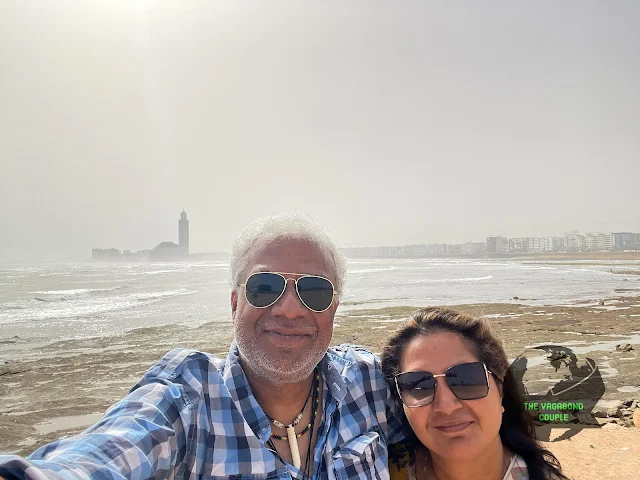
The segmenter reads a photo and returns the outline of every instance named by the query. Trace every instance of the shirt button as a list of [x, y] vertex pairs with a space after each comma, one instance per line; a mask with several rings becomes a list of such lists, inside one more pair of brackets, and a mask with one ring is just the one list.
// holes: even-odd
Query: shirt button
[[268, 427], [262, 427], [262, 433], [266, 433], [268, 429]]

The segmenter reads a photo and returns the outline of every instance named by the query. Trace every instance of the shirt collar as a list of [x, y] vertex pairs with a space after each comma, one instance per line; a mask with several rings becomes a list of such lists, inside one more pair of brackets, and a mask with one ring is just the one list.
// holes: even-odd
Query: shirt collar
[[[225, 364], [224, 381], [234, 403], [255, 435], [264, 443], [268, 441], [271, 434], [271, 428], [269, 419], [256, 400], [252, 392], [246, 376], [240, 364], [237, 344], [235, 339], [232, 344]], [[345, 397], [350, 385], [356, 378], [352, 362], [346, 359], [330, 348], [319, 363], [320, 372], [332, 397], [340, 403]]]

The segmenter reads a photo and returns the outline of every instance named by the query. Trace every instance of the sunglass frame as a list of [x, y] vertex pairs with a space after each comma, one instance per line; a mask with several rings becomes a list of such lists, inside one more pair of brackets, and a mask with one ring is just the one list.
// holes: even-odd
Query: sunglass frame
[[460, 400], [475, 400], [484, 398], [488, 395], [490, 387], [489, 384], [489, 374], [493, 375], [496, 380], [501, 381], [501, 379], [493, 372], [488, 368], [484, 362], [467, 362], [465, 363], [451, 366], [442, 374], [433, 374], [427, 371], [422, 371], [400, 372], [394, 375], [396, 390], [401, 401], [408, 408], [419, 408], [432, 404], [435, 398], [438, 383], [436, 380], [434, 383], [433, 395], [431, 401], [428, 403], [420, 405], [408, 405], [404, 400], [401, 393], [398, 382], [398, 377], [403, 374], [410, 373], [429, 373], [434, 379], [438, 377], [446, 377], [447, 373], [450, 369], [464, 365], [480, 363], [483, 365], [485, 372], [485, 379], [487, 388], [487, 392], [485, 395], [471, 399], [462, 399], [458, 396], [447, 382], [447, 387], [450, 389], [454, 396]]
[[[304, 306], [315, 313], [321, 313], [329, 309], [333, 305], [336, 295], [336, 290], [332, 281], [325, 277], [318, 275], [284, 272], [274, 272], [258, 271], [260, 272], [255, 272], [248, 276], [244, 284], [239, 284], [238, 287], [244, 287], [245, 293], [245, 298], [252, 307], [260, 309], [268, 308], [275, 304], [284, 295], [287, 286], [288, 280], [294, 281], [295, 289], [297, 297]], [[284, 288], [275, 300], [266, 306], [256, 306], [252, 304], [247, 295], [246, 285], [249, 279], [254, 276], [261, 274], [270, 274], [280, 276], [284, 281]], [[326, 308], [322, 310], [316, 310], [310, 307], [303, 299], [298, 288], [298, 281], [304, 278], [318, 278], [327, 281], [331, 285], [332, 291], [332, 296], [331, 300]], [[285, 277], [285, 275], [293, 275], [300, 276], [297, 278]]]

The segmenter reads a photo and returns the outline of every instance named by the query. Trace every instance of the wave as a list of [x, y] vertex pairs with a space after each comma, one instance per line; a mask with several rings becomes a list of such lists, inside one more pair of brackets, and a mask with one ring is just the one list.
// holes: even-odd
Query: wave
[[86, 297], [76, 296], [73, 301], [57, 301], [41, 303], [38, 306], [33, 302], [30, 309], [20, 305], [0, 305], [0, 323], [12, 323], [26, 321], [44, 321], [75, 318], [80, 319], [93, 318], [113, 312], [127, 310], [159, 302], [168, 298], [194, 294], [197, 290], [182, 289], [160, 292], [138, 293], [106, 297]]
[[46, 295], [52, 295], [70, 296], [79, 295], [93, 291], [97, 289], [69, 289], [67, 290], [62, 290], [40, 291], [35, 291], [30, 293]]
[[398, 267], [394, 266], [387, 266], [389, 267], [384, 267], [367, 269], [353, 270], [347, 273], [352, 274], [360, 274], [365, 273], [380, 272], [398, 270]]
[[568, 271], [577, 272], [584, 272], [592, 274], [609, 276], [614, 275], [616, 274], [611, 271], [607, 270], [601, 270], [585, 268], [581, 268], [577, 269], [572, 269]]
[[138, 302], [150, 302], [154, 300], [158, 300], [166, 297], [170, 297], [188, 295], [194, 294], [198, 292], [194, 290], [188, 290], [182, 287], [182, 289], [164, 292], [158, 292], [145, 294], [145, 293], [131, 295], [131, 298], [135, 299]]
[[46, 302], [65, 301], [77, 299], [79, 297], [102, 295], [127, 290], [131, 290], [134, 288], [127, 285], [113, 287], [100, 289], [83, 288], [79, 289], [55, 290], [45, 291], [34, 291], [29, 293], [37, 294], [39, 295], [32, 299], [39, 302]]
[[490, 280], [494, 277], [490, 275], [489, 276], [477, 277], [452, 278], [448, 279], [420, 279], [409, 282], [410, 284], [437, 283], [459, 283], [476, 282], [480, 282]]

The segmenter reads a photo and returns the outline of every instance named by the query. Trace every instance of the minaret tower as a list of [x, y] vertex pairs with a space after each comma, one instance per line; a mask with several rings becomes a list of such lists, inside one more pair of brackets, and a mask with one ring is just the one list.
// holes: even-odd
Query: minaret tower
[[189, 256], [189, 221], [186, 213], [183, 209], [180, 216], [179, 225], [179, 246], [184, 256]]

